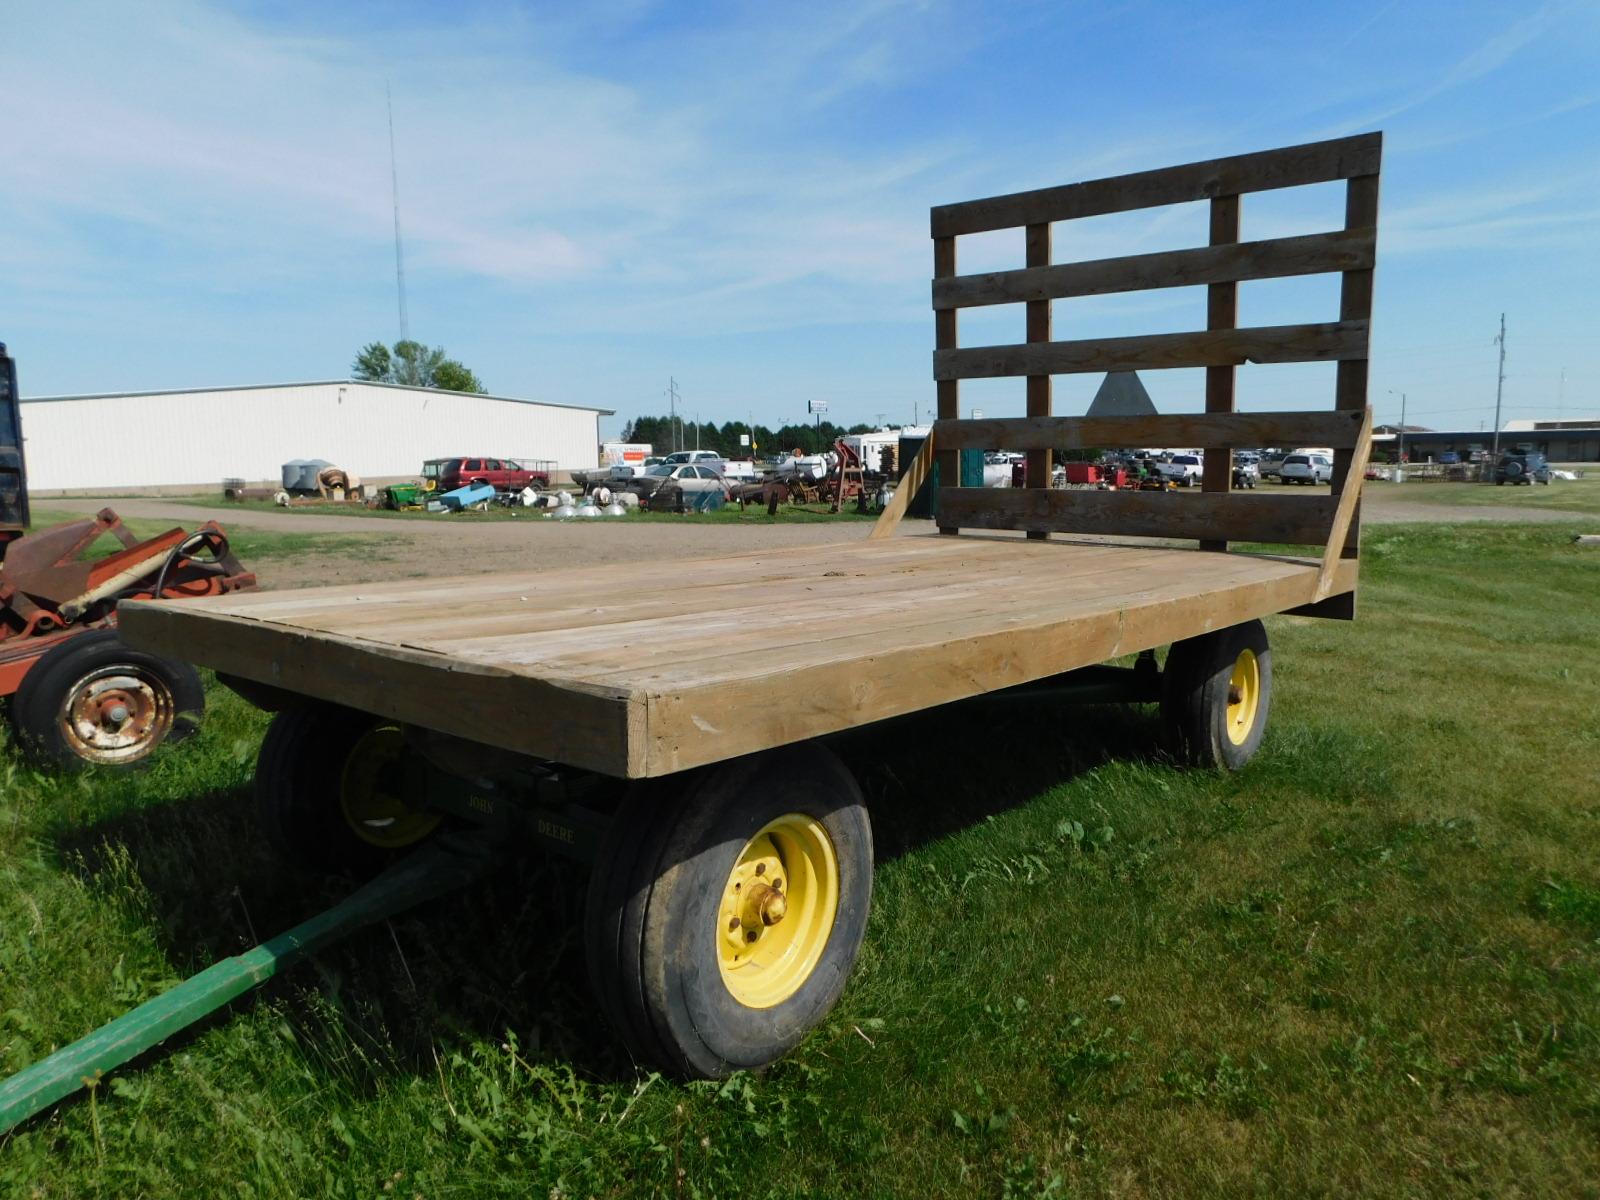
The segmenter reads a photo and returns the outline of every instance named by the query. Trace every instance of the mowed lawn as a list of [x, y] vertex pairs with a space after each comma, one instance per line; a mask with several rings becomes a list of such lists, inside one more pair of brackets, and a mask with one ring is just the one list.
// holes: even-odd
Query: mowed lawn
[[[880, 862], [873, 918], [857, 972], [833, 1018], [767, 1073], [687, 1086], [639, 1073], [616, 1051], [588, 997], [578, 931], [586, 873], [534, 857], [484, 887], [360, 935], [0, 1141], [0, 1195], [27, 1197], [313, 1196], [1178, 1197], [1224, 1195], [1575, 1196], [1600, 1192], [1600, 556], [1546, 526], [1379, 527], [1367, 531], [1359, 622], [1272, 621], [1277, 692], [1263, 755], [1236, 777], [1178, 770], [1158, 758], [1151, 711], [978, 701], [837, 738], [872, 802]], [[207, 964], [320, 910], [346, 887], [295, 876], [274, 862], [253, 832], [248, 783], [264, 718], [215, 688], [206, 730], [140, 775], [42, 779], [0, 750], [0, 1069], [11, 1072]]]
[[1451, 483], [1413, 480], [1399, 487], [1384, 484], [1384, 491], [1398, 493], [1404, 500], [1473, 508], [1494, 507], [1553, 509], [1596, 516], [1600, 514], [1600, 472], [1591, 467], [1577, 480], [1553, 479], [1550, 484], [1502, 485]]

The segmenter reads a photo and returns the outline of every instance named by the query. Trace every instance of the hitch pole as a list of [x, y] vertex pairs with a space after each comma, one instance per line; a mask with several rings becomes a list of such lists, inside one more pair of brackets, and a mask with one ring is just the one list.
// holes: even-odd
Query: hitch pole
[[307, 956], [355, 932], [440, 895], [466, 887], [488, 874], [499, 862], [500, 834], [486, 828], [447, 833], [434, 839], [331, 908], [240, 955], [215, 964], [0, 1083], [0, 1136], [81, 1088], [94, 1085], [107, 1073], [203, 1018]]

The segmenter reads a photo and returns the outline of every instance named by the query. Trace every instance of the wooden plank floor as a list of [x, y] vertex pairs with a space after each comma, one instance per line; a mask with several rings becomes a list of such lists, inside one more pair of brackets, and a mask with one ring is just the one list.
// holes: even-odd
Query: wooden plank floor
[[[1143, 546], [1028, 541], [1012, 536], [932, 535], [765, 552], [704, 561], [604, 567], [246, 594], [178, 603], [122, 605], [121, 628], [130, 644], [255, 680], [494, 745], [624, 777], [660, 775], [1017, 684], [1307, 603], [1317, 587], [1316, 562]], [[1335, 590], [1353, 588], [1355, 563], [1349, 563]]]

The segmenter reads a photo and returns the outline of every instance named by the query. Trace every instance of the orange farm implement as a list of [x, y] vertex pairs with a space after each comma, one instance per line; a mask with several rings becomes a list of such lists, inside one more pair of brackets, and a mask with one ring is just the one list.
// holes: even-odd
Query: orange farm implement
[[[129, 532], [115, 512], [106, 508], [95, 516], [24, 535], [8, 543], [0, 571], [0, 697], [10, 697], [11, 723], [20, 740], [44, 759], [70, 764], [77, 760], [127, 766], [146, 757], [162, 742], [193, 730], [203, 705], [203, 690], [192, 666], [128, 649], [115, 632], [117, 604], [126, 599], [173, 599], [220, 595], [254, 586], [255, 580], [233, 555], [222, 527], [209, 522], [190, 533], [178, 527], [142, 542]], [[114, 536], [122, 548], [102, 557], [90, 557], [91, 547], [105, 535]]]

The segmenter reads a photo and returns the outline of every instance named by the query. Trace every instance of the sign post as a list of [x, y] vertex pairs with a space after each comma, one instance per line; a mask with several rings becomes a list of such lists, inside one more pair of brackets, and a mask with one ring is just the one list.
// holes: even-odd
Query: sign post
[[824, 400], [809, 400], [808, 405], [808, 412], [816, 415], [817, 441], [817, 454], [823, 453], [822, 437], [820, 430], [820, 424], [821, 414], [828, 412], [828, 402]]

